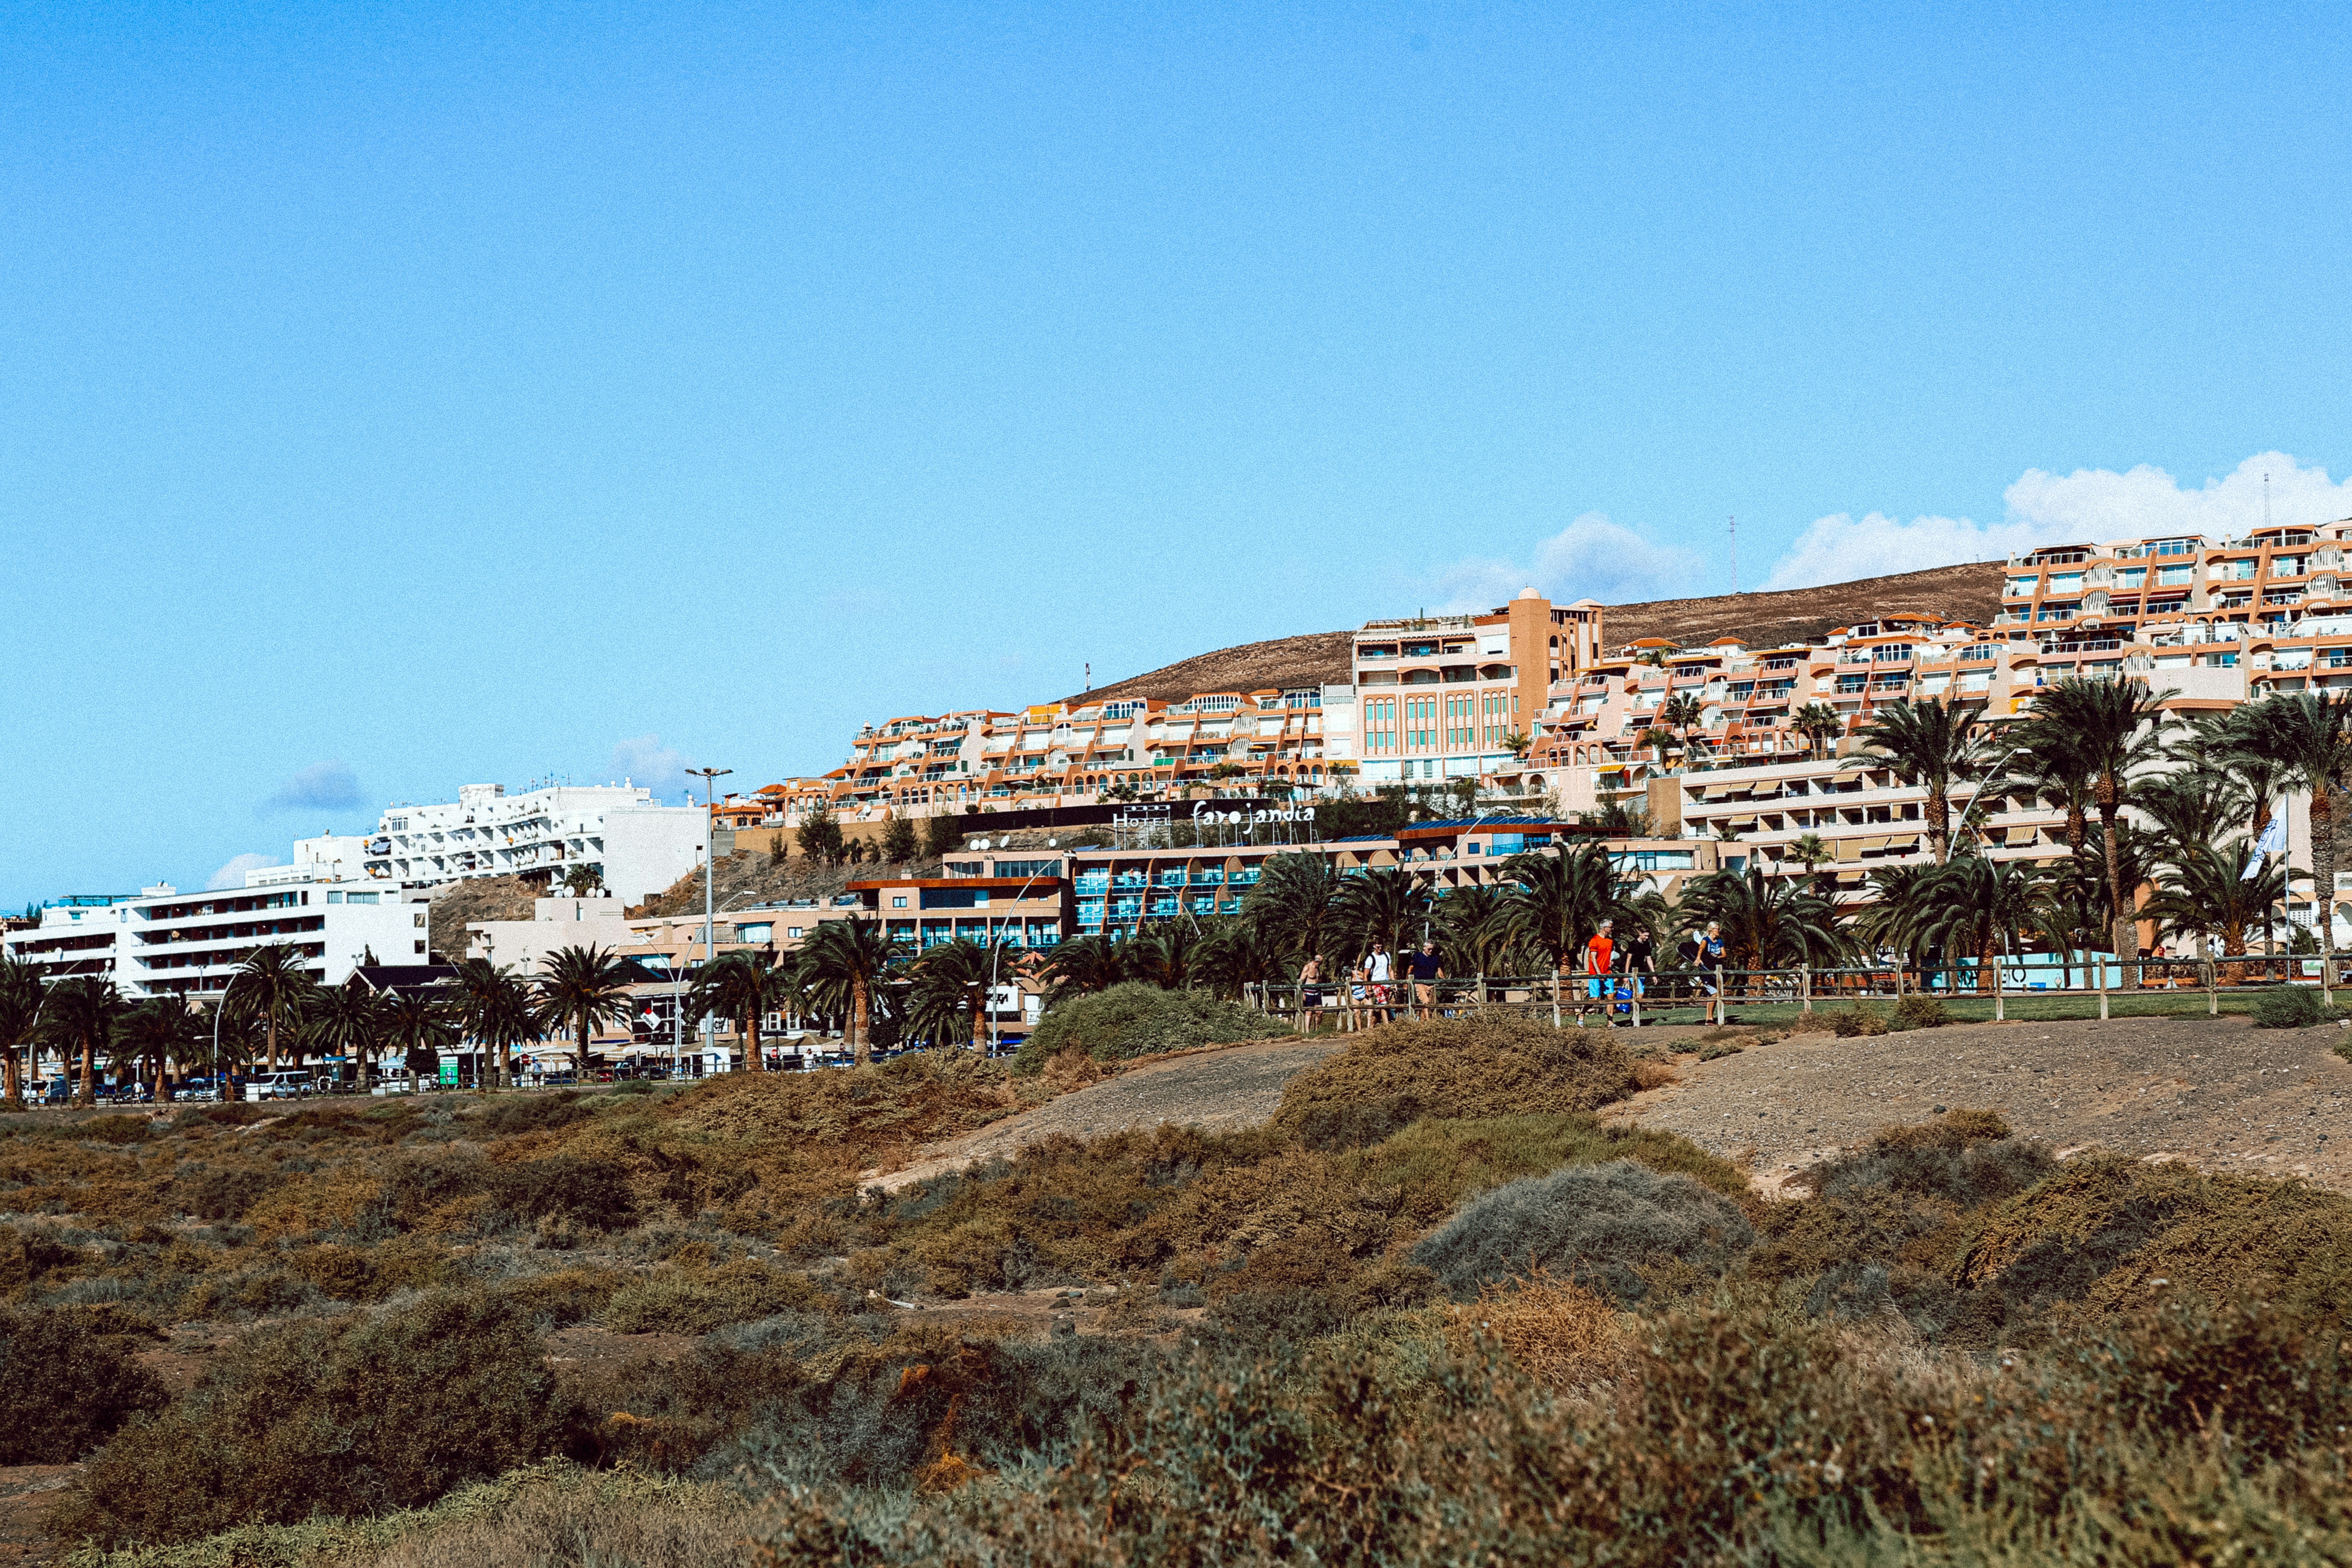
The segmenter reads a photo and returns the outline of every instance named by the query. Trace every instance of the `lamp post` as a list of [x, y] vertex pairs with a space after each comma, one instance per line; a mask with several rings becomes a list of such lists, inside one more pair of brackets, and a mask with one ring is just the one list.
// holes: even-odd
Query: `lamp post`
[[[990, 1026], [990, 1056], [999, 1055], [1001, 1044], [1001, 1027], [992, 1005], [992, 994], [996, 985], [999, 954], [1003, 944], [1000, 936], [998, 941], [990, 944], [991, 973], [987, 991], [983, 994], [982, 1005], [988, 1016]], [[1013, 900], [1016, 906], [1024, 898], [1027, 891], [1042, 876], [1033, 876], [1016, 893]], [[1017, 912], [1013, 918], [1021, 919]], [[1025, 927], [1024, 932], [1025, 948]]]
[[703, 777], [706, 786], [706, 839], [704, 862], [706, 901], [706, 918], [704, 934], [705, 962], [709, 963], [715, 956], [715, 916], [713, 903], [715, 886], [715, 842], [713, 790], [715, 778], [731, 773], [728, 769], [701, 768], [684, 770], [690, 775]]

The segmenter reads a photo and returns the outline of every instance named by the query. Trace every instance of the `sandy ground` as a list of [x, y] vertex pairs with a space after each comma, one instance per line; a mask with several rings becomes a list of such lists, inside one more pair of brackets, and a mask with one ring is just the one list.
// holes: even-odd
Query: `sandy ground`
[[1748, 1160], [1766, 1188], [1891, 1124], [1921, 1121], [1949, 1106], [1999, 1110], [2016, 1131], [2070, 1154], [2094, 1146], [2143, 1159], [2183, 1159], [2206, 1169], [2296, 1177], [2352, 1192], [2352, 1067], [2331, 1053], [2347, 1031], [2332, 1026], [2300, 1031], [2256, 1030], [2245, 1017], [1973, 1024], [1865, 1037], [1793, 1036], [1706, 1064], [1681, 1059], [1682, 1082], [1645, 1092], [1603, 1114], [1678, 1132], [1717, 1153]]
[[1341, 1040], [1310, 1042], [1290, 1038], [1244, 1044], [1135, 1065], [1111, 1079], [1073, 1092], [960, 1138], [925, 1148], [907, 1168], [877, 1178], [887, 1191], [998, 1155], [1010, 1155], [1022, 1147], [1055, 1133], [1088, 1138], [1124, 1129], [1171, 1122], [1225, 1131], [1270, 1121], [1289, 1079], [1340, 1049]]

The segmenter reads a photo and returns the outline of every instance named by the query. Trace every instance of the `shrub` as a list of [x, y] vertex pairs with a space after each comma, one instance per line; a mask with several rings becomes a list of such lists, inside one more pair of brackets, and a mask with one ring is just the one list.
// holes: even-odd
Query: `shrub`
[[1915, 992], [1897, 1000], [1891, 1023], [1892, 1029], [1904, 1030], [1946, 1026], [1954, 1021], [1945, 1003], [1939, 998]]
[[1535, 1381], [1556, 1389], [1585, 1384], [1613, 1376], [1624, 1364], [1627, 1348], [1610, 1303], [1593, 1292], [1538, 1270], [1528, 1279], [1483, 1288], [1475, 1302], [1455, 1306], [1447, 1313], [1446, 1338], [1458, 1355], [1474, 1355], [1487, 1345], [1499, 1349]]
[[520, 1163], [501, 1168], [494, 1190], [500, 1205], [523, 1217], [565, 1222], [592, 1229], [624, 1230], [636, 1221], [636, 1205], [627, 1168], [612, 1160], [558, 1155], [541, 1160]]
[[1680, 1289], [1715, 1277], [1754, 1241], [1754, 1231], [1738, 1206], [1686, 1176], [1662, 1174], [1629, 1162], [1620, 1161], [1516, 1182], [1472, 1201], [1455, 1218], [1413, 1250], [1413, 1260], [1432, 1268], [1456, 1300], [1473, 1300], [1484, 1286], [1547, 1270], [1622, 1303], [1641, 1300], [1655, 1284]]
[[1744, 1046], [1735, 1041], [1719, 1039], [1706, 1042], [1701, 1046], [1697, 1054], [1700, 1063], [1707, 1063], [1744, 1052]]
[[1099, 993], [1072, 998], [1049, 1010], [1013, 1057], [1013, 1073], [1026, 1078], [1041, 1071], [1049, 1059], [1066, 1050], [1078, 1050], [1099, 1061], [1114, 1061], [1209, 1045], [1288, 1035], [1293, 1028], [1274, 1017], [1193, 991], [1168, 991], [1144, 982], [1126, 982]]
[[831, 1300], [805, 1277], [756, 1262], [740, 1261], [710, 1268], [667, 1268], [622, 1286], [613, 1293], [598, 1315], [604, 1327], [617, 1332], [667, 1331], [702, 1334], [724, 1326], [765, 1318], [788, 1309], [824, 1309]]
[[2263, 1028], [2304, 1028], [2330, 1021], [2331, 1016], [2316, 989], [2294, 984], [2262, 992], [2254, 1001], [2252, 1010], [2254, 1026]]
[[120, 1311], [54, 1308], [46, 1310], [0, 1309], [0, 1464], [60, 1464], [78, 1460], [133, 1416], [163, 1406], [167, 1395], [158, 1380], [133, 1359], [133, 1349]]
[[1348, 1048], [1296, 1078], [1286, 1086], [1274, 1123], [1316, 1148], [1355, 1147], [1375, 1142], [1425, 1117], [1465, 1118], [1590, 1111], [1631, 1093], [1635, 1080], [1625, 1050], [1612, 1030], [1554, 1029], [1535, 1020], [1493, 1016], [1391, 1025], [1356, 1037]]
[[2140, 1307], [2168, 1290], [2194, 1290], [2218, 1300], [2265, 1296], [2291, 1308], [2326, 1317], [2352, 1300], [2352, 1198], [2295, 1184], [2205, 1174], [2181, 1163], [2146, 1164], [2115, 1156], [2090, 1156], [2067, 1163], [2032, 1188], [1994, 1208], [1950, 1268], [1956, 1285], [1998, 1285], [2012, 1300], [2081, 1300], [2105, 1312]]
[[240, 1166], [211, 1166], [188, 1170], [174, 1175], [171, 1189], [172, 1198], [182, 1213], [215, 1223], [242, 1219], [254, 1204], [287, 1179], [274, 1168]]
[[538, 1337], [511, 1304], [488, 1298], [439, 1292], [397, 1309], [333, 1320], [300, 1321], [251, 1331], [224, 1352], [197, 1384], [156, 1419], [126, 1428], [91, 1466], [56, 1519], [59, 1533], [112, 1544], [192, 1540], [240, 1522], [289, 1523], [316, 1515], [353, 1516], [429, 1502], [454, 1487], [544, 1456], [556, 1445], [564, 1425]]
[[593, 1118], [593, 1108], [583, 1103], [579, 1091], [561, 1090], [553, 1092], [502, 1096], [495, 1099], [479, 1112], [482, 1128], [489, 1133], [502, 1136], [559, 1129]]
[[1864, 1001], [1831, 1016], [1831, 1029], [1839, 1037], [1849, 1037], [1876, 1036], [1889, 1032], [1886, 1019], [1872, 1003]]

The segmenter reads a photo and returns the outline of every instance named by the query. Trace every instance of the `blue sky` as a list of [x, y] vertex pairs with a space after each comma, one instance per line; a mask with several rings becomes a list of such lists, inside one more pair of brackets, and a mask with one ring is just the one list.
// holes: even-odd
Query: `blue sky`
[[1205, 648], [1481, 596], [1518, 580], [1616, 599], [1727, 588], [1723, 520], [1737, 513], [1743, 582], [1798, 582], [1985, 553], [2022, 533], [2249, 517], [2267, 469], [2281, 515], [2347, 514], [2347, 126], [2335, 109], [2352, 24], [2343, 7], [982, 7], [0, 6], [1, 500], [14, 763], [0, 788], [0, 903], [177, 880], [473, 781], [634, 774], [674, 791], [687, 762], [734, 767], [738, 784], [834, 764], [862, 719], [1052, 697]]

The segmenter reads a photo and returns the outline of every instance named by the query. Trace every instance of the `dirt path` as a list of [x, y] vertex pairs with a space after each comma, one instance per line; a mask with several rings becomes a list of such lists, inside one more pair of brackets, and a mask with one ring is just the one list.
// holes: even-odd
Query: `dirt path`
[[887, 1191], [996, 1155], [1010, 1155], [1022, 1147], [1058, 1132], [1087, 1139], [1120, 1130], [1171, 1122], [1223, 1131], [1262, 1123], [1272, 1118], [1288, 1079], [1341, 1048], [1340, 1043], [1286, 1040], [1246, 1044], [1134, 1066], [1109, 1080], [1058, 1097], [1040, 1107], [922, 1151], [914, 1163], [876, 1180]]
[[1752, 1154], [1751, 1168], [1766, 1189], [1885, 1125], [1922, 1121], [1946, 1106], [1998, 1109], [2015, 1130], [2065, 1152], [2092, 1145], [2144, 1159], [2183, 1159], [2209, 1170], [2303, 1176], [2318, 1184], [2352, 1193], [2352, 1067], [2331, 1053], [2347, 1031], [2335, 1026], [2298, 1031], [2256, 1030], [2246, 1018], [2221, 1017], [1958, 1026], [1869, 1037], [1794, 1036], [1709, 1063], [1680, 1062], [1684, 1082], [1644, 1092], [1605, 1114], [1681, 1133], [1718, 1154]]

